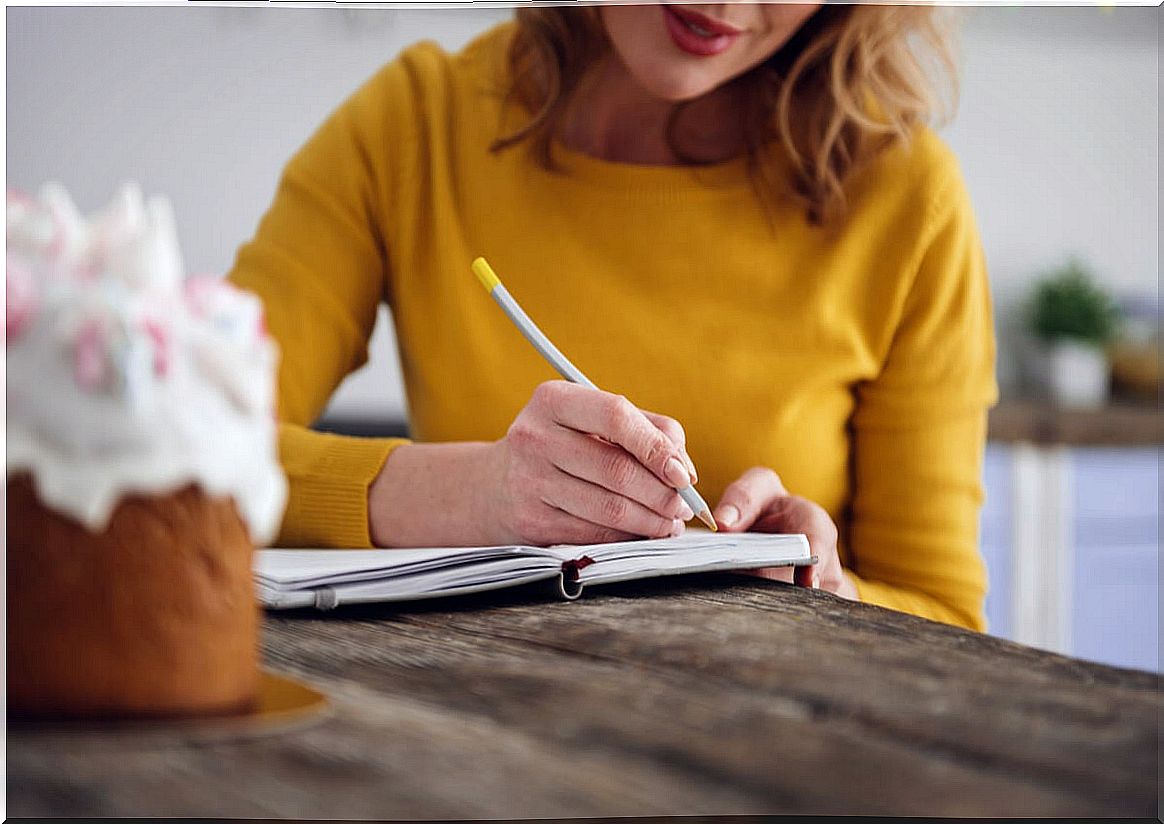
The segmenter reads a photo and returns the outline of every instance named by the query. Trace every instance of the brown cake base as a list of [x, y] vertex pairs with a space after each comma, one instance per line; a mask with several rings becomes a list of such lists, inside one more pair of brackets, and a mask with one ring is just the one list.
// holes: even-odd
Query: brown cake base
[[258, 612], [251, 575], [252, 544], [232, 501], [209, 498], [194, 486], [166, 496], [123, 498], [104, 533], [93, 533], [78, 523], [40, 505], [28, 476], [17, 476], [7, 483], [7, 700], [9, 716], [27, 718], [166, 717], [246, 712], [254, 703], [258, 687]]

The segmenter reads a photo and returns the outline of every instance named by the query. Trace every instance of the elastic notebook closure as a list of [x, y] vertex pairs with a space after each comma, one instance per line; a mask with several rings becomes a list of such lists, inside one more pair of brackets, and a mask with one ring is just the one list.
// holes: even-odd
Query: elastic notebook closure
[[575, 600], [581, 596], [584, 585], [579, 579], [579, 571], [596, 562], [585, 555], [578, 559], [563, 562], [561, 574], [558, 579], [560, 595], [567, 600]]
[[334, 587], [328, 586], [324, 586], [314, 591], [314, 604], [315, 608], [324, 611], [334, 609], [339, 603], [338, 594]]

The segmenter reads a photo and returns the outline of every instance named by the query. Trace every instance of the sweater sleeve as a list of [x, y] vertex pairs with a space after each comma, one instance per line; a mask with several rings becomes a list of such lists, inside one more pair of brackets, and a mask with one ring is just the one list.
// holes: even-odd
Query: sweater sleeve
[[277, 541], [282, 546], [370, 546], [366, 492], [393, 448], [404, 441], [344, 437], [308, 430], [344, 377], [367, 361], [367, 345], [374, 326], [377, 307], [386, 294], [386, 255], [382, 238], [383, 203], [379, 195], [385, 185], [379, 126], [385, 104], [385, 73], [381, 71], [331, 114], [284, 168], [274, 199], [252, 240], [241, 247], [229, 277], [238, 286], [255, 292], [263, 301], [269, 331], [281, 350], [278, 380], [279, 454], [289, 482], [289, 500]]
[[995, 348], [988, 278], [968, 195], [954, 164], [932, 205], [927, 235], [920, 240], [917, 269], [879, 376], [858, 387], [853, 422], [853, 497], [847, 540], [854, 582], [864, 601], [979, 630], [984, 628], [985, 567], [978, 549], [978, 517], [983, 495], [981, 480], [987, 410], [997, 398], [994, 370]]

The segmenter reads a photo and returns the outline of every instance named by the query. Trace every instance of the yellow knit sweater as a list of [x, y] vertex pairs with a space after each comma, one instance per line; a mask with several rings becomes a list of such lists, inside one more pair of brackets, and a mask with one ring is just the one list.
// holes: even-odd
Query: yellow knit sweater
[[341, 437], [308, 430], [341, 379], [364, 363], [378, 303], [387, 302], [395, 318], [413, 437], [425, 441], [493, 440], [502, 436], [537, 384], [557, 377], [489, 300], [468, 267], [482, 254], [544, 331], [600, 386], [683, 422], [704, 495], [713, 506], [726, 486], [752, 465], [773, 467], [791, 491], [821, 503], [841, 527], [841, 553], [863, 600], [961, 625], [982, 628], [985, 575], [976, 542], [986, 410], [995, 397], [992, 321], [987, 280], [971, 207], [952, 155], [931, 132], [885, 154], [850, 183], [848, 218], [835, 228], [815, 228], [792, 206], [767, 216], [752, 192], [743, 160], [696, 169], [611, 163], [559, 149], [566, 174], [543, 171], [521, 147], [494, 154], [488, 149], [503, 119], [521, 115], [502, 107], [509, 25], [487, 32], [455, 56], [429, 43], [408, 48], [341, 105], [288, 163], [271, 206], [253, 239], [240, 249], [231, 279], [261, 296], [282, 356], [279, 378], [280, 451], [292, 490], [279, 541], [283, 545], [368, 546], [367, 488], [398, 441]]

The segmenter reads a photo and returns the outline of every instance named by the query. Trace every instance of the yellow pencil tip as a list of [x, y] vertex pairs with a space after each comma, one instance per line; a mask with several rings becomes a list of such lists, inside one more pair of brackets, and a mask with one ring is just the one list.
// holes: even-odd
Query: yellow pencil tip
[[718, 532], [718, 525], [714, 518], [709, 511], [704, 510], [696, 514], [697, 516], [712, 532]]
[[471, 268], [487, 292], [492, 292], [494, 288], [500, 284], [499, 279], [485, 259], [482, 257], [478, 257], [471, 263]]

